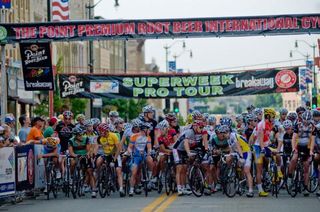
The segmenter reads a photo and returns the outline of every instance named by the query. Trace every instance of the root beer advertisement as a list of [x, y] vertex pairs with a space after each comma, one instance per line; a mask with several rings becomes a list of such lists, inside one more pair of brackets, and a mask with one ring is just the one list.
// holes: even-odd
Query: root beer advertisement
[[76, 41], [99, 39], [143, 39], [152, 38], [156, 39], [161, 38], [188, 37], [203, 37], [207, 36], [214, 37], [220, 37], [229, 36], [233, 37], [242, 36], [298, 34], [320, 33], [320, 14], [294, 14], [292, 15], [260, 16], [240, 17], [204, 18], [172, 19], [129, 20], [102, 20], [76, 21], [41, 23], [0, 24], [0, 42], [7, 43], [20, 42], [25, 41], [29, 42], [40, 41], [46, 42], [53, 41], [65, 41], [78, 40]]
[[78, 75], [60, 75], [60, 94], [62, 98], [72, 97], [87, 98], [100, 98], [104, 97], [113, 98], [180, 98], [203, 97], [233, 96], [244, 95], [249, 95], [273, 93], [295, 92], [299, 91], [299, 84], [298, 67], [289, 68], [227, 73], [178, 74], [174, 75], [173, 74], [141, 75], [88, 75], [84, 74]]
[[53, 73], [51, 60], [50, 47], [50, 43], [20, 43], [20, 50], [22, 62], [24, 82], [26, 91], [47, 90], [54, 90]]

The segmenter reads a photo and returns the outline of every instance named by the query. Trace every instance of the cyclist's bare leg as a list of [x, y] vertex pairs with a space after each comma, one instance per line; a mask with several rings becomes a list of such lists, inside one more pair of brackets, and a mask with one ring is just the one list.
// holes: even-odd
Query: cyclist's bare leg
[[248, 188], [249, 186], [249, 191], [252, 191], [253, 189], [253, 177], [252, 177], [250, 169], [251, 169], [251, 165], [249, 166], [244, 166], [244, 170], [243, 168], [246, 177]]
[[123, 183], [122, 168], [121, 167], [117, 167], [116, 170], [117, 174], [118, 182], [120, 188], [123, 188]]
[[309, 183], [309, 166], [310, 168], [309, 160], [307, 160], [306, 162], [305, 160], [303, 167], [304, 165], [304, 185], [308, 185]]
[[132, 177], [130, 179], [130, 185], [132, 189], [134, 187], [136, 183], [136, 179], [138, 170], [138, 168], [135, 164], [132, 168]]
[[293, 156], [290, 162], [288, 172], [289, 176], [292, 175], [296, 167], [298, 156], [299, 155], [295, 152], [293, 155]]

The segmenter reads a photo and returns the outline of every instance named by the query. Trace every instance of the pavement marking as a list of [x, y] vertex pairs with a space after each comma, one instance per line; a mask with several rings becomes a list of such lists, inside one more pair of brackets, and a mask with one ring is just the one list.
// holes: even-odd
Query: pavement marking
[[167, 197], [166, 193], [163, 194], [159, 197], [144, 208], [143, 207], [142, 212], [150, 212], [152, 211], [164, 201]]
[[176, 192], [175, 194], [174, 194], [171, 196], [158, 207], [155, 211], [156, 212], [161, 212], [165, 211], [168, 207], [168, 206], [174, 202], [178, 195], [177, 194]]

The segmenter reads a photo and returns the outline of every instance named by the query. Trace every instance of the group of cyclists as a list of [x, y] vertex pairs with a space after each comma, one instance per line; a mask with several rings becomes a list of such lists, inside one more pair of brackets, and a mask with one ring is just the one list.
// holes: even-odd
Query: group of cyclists
[[[112, 164], [116, 171], [117, 186], [120, 196], [124, 198], [127, 188], [129, 197], [141, 193], [141, 164], [146, 164], [150, 177], [148, 188], [152, 189], [158, 183], [167, 165], [168, 157], [172, 160], [174, 168], [176, 190], [179, 196], [192, 194], [188, 172], [196, 154], [201, 154], [201, 169], [204, 173], [205, 186], [204, 193], [210, 195], [220, 190], [221, 180], [221, 169], [222, 157], [229, 166], [236, 157], [237, 165], [246, 180], [247, 197], [254, 197], [254, 184], [258, 190], [258, 196], [265, 197], [269, 195], [262, 184], [264, 179], [263, 174], [268, 162], [267, 157], [274, 157], [279, 181], [283, 180], [285, 171], [289, 182], [293, 177], [301, 152], [304, 170], [304, 195], [308, 196], [309, 177], [313, 174], [319, 179], [320, 159], [319, 151], [320, 145], [320, 111], [316, 109], [312, 110], [299, 106], [294, 113], [284, 109], [276, 110], [272, 108], [255, 108], [252, 104], [248, 107], [246, 112], [235, 117], [223, 116], [218, 120], [215, 115], [194, 111], [188, 115], [185, 126], [179, 126], [176, 114], [168, 113], [159, 123], [154, 120], [154, 108], [149, 105], [142, 108], [142, 113], [136, 118], [127, 123], [120, 117], [118, 111], [111, 111], [103, 124], [99, 118], [86, 119], [84, 115], [80, 114], [75, 117], [71, 111], [65, 111], [57, 118], [51, 118], [44, 133], [41, 132], [45, 121], [40, 117], [33, 120], [33, 127], [30, 131], [26, 140], [27, 144], [42, 144], [44, 151], [37, 157], [42, 158], [53, 158], [57, 169], [62, 177], [66, 175], [65, 157], [59, 157], [67, 154], [71, 156], [70, 171], [72, 177], [78, 160], [85, 169], [86, 177], [84, 189], [91, 194], [92, 198], [97, 197], [97, 181], [103, 163]], [[129, 189], [125, 186], [123, 174], [126, 162], [130, 167], [130, 174]], [[290, 161], [288, 168], [284, 169], [285, 160], [283, 155], [287, 155]], [[310, 173], [310, 160], [316, 168]], [[202, 150], [195, 153], [196, 148]], [[320, 196], [319, 190], [316, 195]]]

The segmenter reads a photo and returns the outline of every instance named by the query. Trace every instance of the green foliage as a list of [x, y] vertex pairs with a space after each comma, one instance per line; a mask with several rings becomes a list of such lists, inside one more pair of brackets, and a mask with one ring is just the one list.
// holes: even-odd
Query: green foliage
[[184, 121], [184, 117], [179, 114], [177, 116], [178, 121], [178, 125], [181, 126], [185, 126], [186, 124], [185, 119]]
[[76, 99], [72, 99], [70, 100], [71, 108], [71, 109], [75, 116], [79, 114], [83, 114], [85, 113], [86, 105], [88, 101], [87, 99], [83, 99], [75, 98]]
[[210, 111], [211, 114], [226, 114], [226, 106], [224, 105], [219, 105], [215, 107], [214, 106], [213, 110]]
[[102, 110], [105, 114], [107, 114], [112, 110], [117, 110], [120, 116], [128, 119], [131, 120], [137, 117], [141, 113], [142, 109], [146, 104], [147, 106], [147, 101], [144, 99], [116, 99], [104, 98], [103, 101], [103, 105], [105, 105]]
[[263, 108], [266, 107], [270, 107], [279, 108], [283, 106], [282, 98], [281, 94], [267, 94], [263, 95], [257, 95], [254, 104], [257, 107]]
[[33, 113], [37, 116], [44, 116], [48, 117], [49, 115], [49, 107], [48, 100], [45, 100], [41, 102], [42, 103], [34, 107], [36, 108], [33, 109]]

